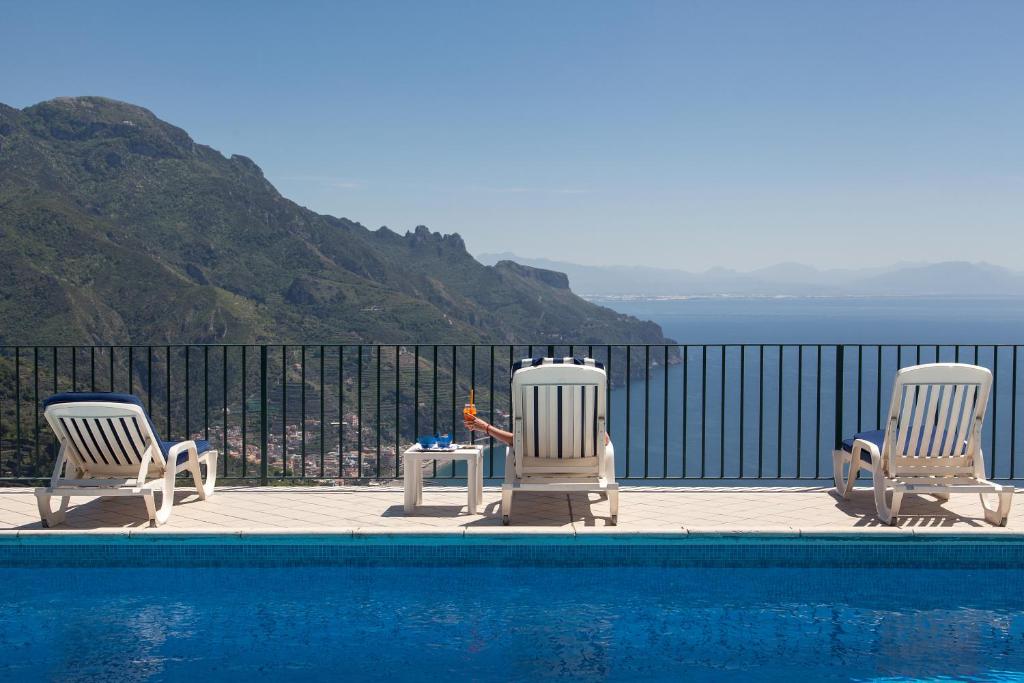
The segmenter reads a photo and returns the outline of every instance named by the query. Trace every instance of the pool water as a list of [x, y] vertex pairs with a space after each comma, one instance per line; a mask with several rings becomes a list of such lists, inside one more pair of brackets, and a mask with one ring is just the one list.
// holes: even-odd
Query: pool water
[[801, 680], [1024, 680], [1024, 572], [1013, 570], [581, 567], [323, 567], [103, 568], [23, 568], [3, 570], [0, 585], [0, 679], [81, 681], [426, 680]]

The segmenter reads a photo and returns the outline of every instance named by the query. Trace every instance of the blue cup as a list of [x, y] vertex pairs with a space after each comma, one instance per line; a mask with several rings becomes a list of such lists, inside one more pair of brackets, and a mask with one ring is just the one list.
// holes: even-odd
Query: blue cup
[[422, 436], [418, 437], [418, 442], [421, 448], [426, 449], [434, 448], [437, 443], [437, 438], [431, 435], [429, 436]]
[[441, 448], [448, 448], [452, 443], [452, 436], [449, 434], [441, 434], [437, 436], [436, 442], [437, 446]]

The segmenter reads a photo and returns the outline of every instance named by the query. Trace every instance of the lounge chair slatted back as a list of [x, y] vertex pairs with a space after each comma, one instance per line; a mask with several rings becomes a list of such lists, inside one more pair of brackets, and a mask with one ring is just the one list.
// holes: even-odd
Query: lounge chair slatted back
[[925, 474], [929, 476], [973, 475], [981, 450], [980, 438], [991, 386], [991, 373], [986, 369], [974, 366], [943, 364], [949, 368], [944, 376], [938, 374], [934, 364], [903, 369], [897, 373], [882, 454], [888, 475]]
[[605, 391], [597, 383], [573, 385], [523, 384], [521, 405], [513, 406], [513, 413], [523, 415], [525, 440], [522, 456], [529, 458], [553, 457], [559, 459], [596, 458], [598, 454], [596, 449], [599, 405], [597, 396]]
[[[143, 455], [148, 447], [136, 417], [124, 414], [123, 410], [112, 409], [109, 416], [73, 417], [62, 414], [58, 408], [51, 412], [56, 423], [54, 427], [60, 441], [68, 444], [69, 450], [68, 456], [76, 462], [83, 462], [91, 473], [118, 474], [134, 477], [142, 463]], [[154, 474], [164, 468], [162, 452], [153, 463]]]

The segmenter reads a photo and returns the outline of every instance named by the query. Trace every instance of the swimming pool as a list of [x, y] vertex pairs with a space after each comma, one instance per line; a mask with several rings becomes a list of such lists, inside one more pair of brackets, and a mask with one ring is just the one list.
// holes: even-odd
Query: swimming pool
[[[1024, 567], [1017, 543], [806, 542], [794, 539], [675, 541], [647, 539], [576, 544], [549, 539], [469, 543], [419, 538], [337, 542], [295, 537], [252, 542], [206, 539], [129, 542], [92, 538], [1, 544], [3, 609], [0, 613], [0, 677], [4, 680], [429, 680], [433, 679], [726, 680], [900, 680], [944, 677], [977, 680], [1018, 680], [1024, 676]], [[851, 549], [878, 560], [862, 567], [849, 564]], [[946, 568], [914, 568], [910, 560], [931, 564], [929, 557]], [[144, 566], [126, 567], [133, 554]]]

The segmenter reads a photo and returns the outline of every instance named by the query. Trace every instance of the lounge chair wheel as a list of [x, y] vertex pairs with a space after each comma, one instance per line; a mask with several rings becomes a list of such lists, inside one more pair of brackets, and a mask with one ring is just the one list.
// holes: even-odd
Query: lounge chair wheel
[[616, 527], [618, 522], [617, 515], [612, 515], [611, 518], [611, 524]]
[[503, 515], [502, 520], [502, 524], [506, 526], [510, 525], [510, 519], [508, 515]]
[[41, 519], [41, 526], [44, 528], [50, 528], [50, 524], [47, 520], [43, 519], [42, 521]]

